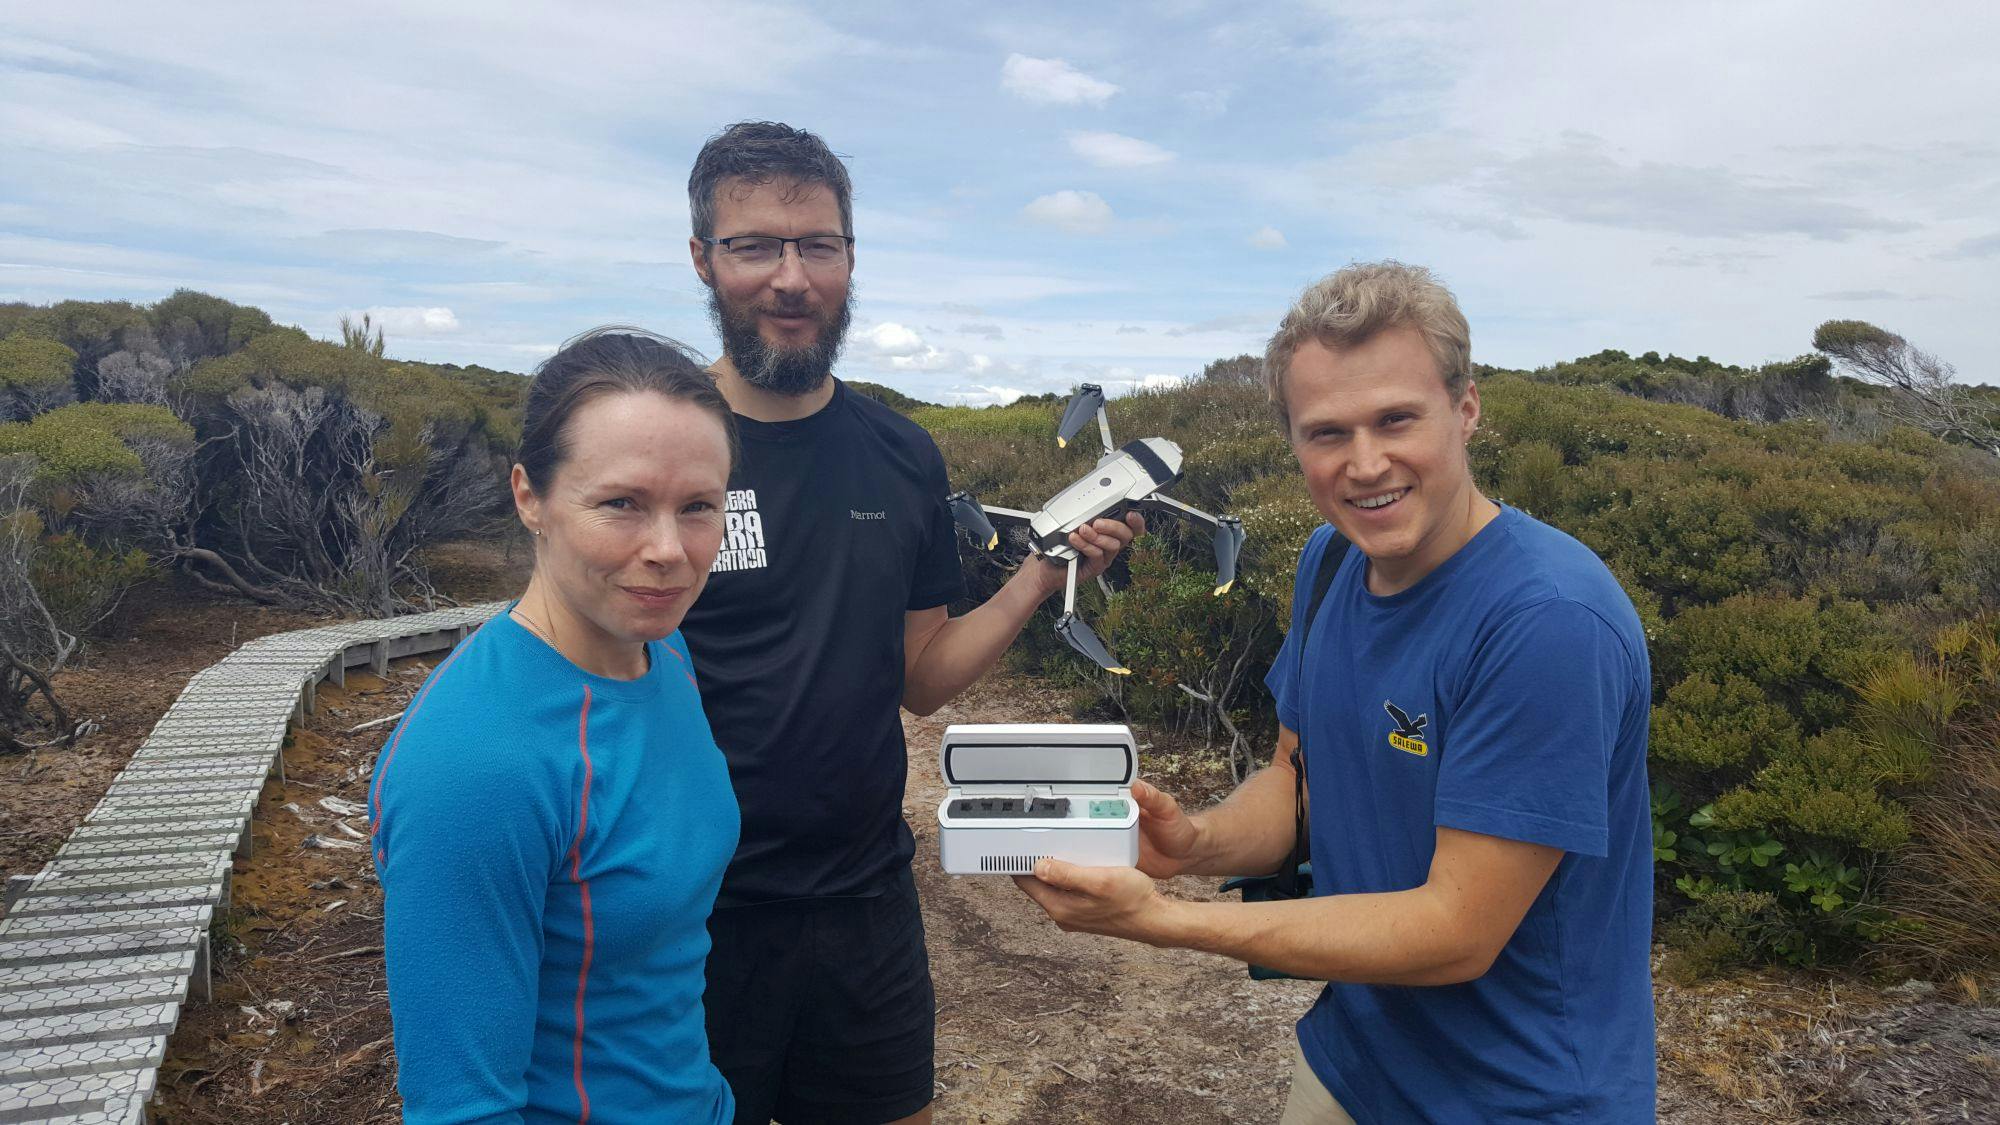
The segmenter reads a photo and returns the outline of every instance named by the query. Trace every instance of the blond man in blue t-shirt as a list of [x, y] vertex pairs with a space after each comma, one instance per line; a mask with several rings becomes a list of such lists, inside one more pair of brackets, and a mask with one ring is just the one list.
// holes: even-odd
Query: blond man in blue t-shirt
[[[1602, 562], [1577, 540], [1480, 494], [1465, 452], [1481, 416], [1466, 322], [1449, 292], [1423, 269], [1387, 262], [1348, 267], [1310, 287], [1281, 323], [1266, 355], [1266, 381], [1317, 508], [1327, 521], [1302, 552], [1292, 631], [1268, 678], [1281, 723], [1274, 760], [1220, 805], [1193, 815], [1144, 782], [1133, 787], [1142, 809], [1141, 869], [1082, 868], [1046, 860], [1021, 885], [1063, 927], [1218, 953], [1330, 984], [1302, 1021], [1287, 1123], [1652, 1121], [1655, 1102], [1654, 1024], [1649, 968], [1652, 877], [1645, 759], [1651, 679], [1642, 629], [1631, 604]], [[1291, 858], [1299, 768], [1310, 782], [1306, 823], [1316, 884], [1309, 900], [1252, 903], [1188, 902], [1160, 896], [1151, 880], [1181, 874], [1269, 874]], [[1303, 628], [1313, 577], [1339, 533], [1354, 549], [1340, 558], [1309, 630]]]

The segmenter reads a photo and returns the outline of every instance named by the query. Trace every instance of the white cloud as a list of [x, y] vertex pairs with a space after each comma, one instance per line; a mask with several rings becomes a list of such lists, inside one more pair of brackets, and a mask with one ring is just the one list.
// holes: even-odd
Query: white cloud
[[1114, 219], [1112, 208], [1094, 191], [1064, 190], [1039, 197], [1028, 204], [1022, 211], [1023, 216], [1034, 222], [1075, 234], [1101, 234], [1108, 230]]
[[1078, 71], [1065, 60], [1035, 58], [1016, 53], [1009, 55], [1002, 67], [1002, 85], [1008, 92], [1031, 102], [1054, 105], [1090, 104], [1101, 106], [1121, 88]]
[[939, 348], [925, 340], [918, 332], [900, 323], [884, 322], [860, 332], [856, 341], [857, 358], [865, 363], [872, 362], [893, 371], [921, 373], [980, 371], [991, 363], [986, 356]]
[[1247, 241], [1251, 247], [1262, 250], [1280, 250], [1288, 248], [1288, 244], [1283, 233], [1273, 226], [1266, 225], [1252, 234]]
[[[1161, 373], [1142, 373], [1128, 366], [1115, 366], [1105, 369], [1093, 379], [1112, 397], [1141, 390], [1170, 389], [1188, 381], [1188, 377]], [[1114, 434], [1117, 420], [1113, 418]]]
[[1102, 168], [1128, 168], [1151, 167], [1171, 163], [1175, 158], [1175, 154], [1151, 142], [1117, 133], [1096, 131], [1074, 131], [1067, 134], [1066, 140], [1071, 150], [1084, 159]]
[[972, 384], [973, 389], [968, 391], [947, 391], [941, 396], [953, 403], [966, 406], [1007, 405], [1029, 393], [1021, 388]]
[[877, 325], [861, 334], [874, 354], [886, 357], [908, 357], [922, 354], [926, 348], [925, 342], [916, 332], [900, 324], [887, 322]]
[[453, 310], [447, 307], [399, 306], [375, 306], [362, 310], [358, 310], [349, 314], [357, 323], [364, 314], [370, 318], [373, 325], [382, 329], [386, 336], [447, 334], [458, 331], [460, 324]]

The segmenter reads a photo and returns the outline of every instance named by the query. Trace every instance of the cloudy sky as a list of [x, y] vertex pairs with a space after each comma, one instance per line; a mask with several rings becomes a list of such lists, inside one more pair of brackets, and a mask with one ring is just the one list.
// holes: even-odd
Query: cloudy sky
[[686, 168], [705, 137], [734, 119], [774, 118], [819, 132], [848, 159], [856, 184], [858, 320], [840, 371], [938, 401], [989, 402], [1093, 380], [1115, 389], [1186, 375], [1215, 357], [1256, 350], [1301, 286], [1348, 261], [1393, 257], [1433, 266], [1462, 299], [1481, 361], [1529, 367], [1617, 346], [1755, 363], [1802, 353], [1819, 321], [1854, 316], [1894, 329], [1957, 364], [1964, 378], [2000, 384], [2000, 65], [2000, 7], [1989, 3], [1305, 3], [844, 3], [432, 0], [315, 5], [207, 0], [173, 4], [8, 3], [0, 24], [0, 300], [159, 299], [181, 285], [216, 293], [328, 336], [343, 312], [373, 311], [395, 356], [528, 369], [566, 336], [602, 322], [641, 324], [714, 352], [704, 295], [687, 262]]

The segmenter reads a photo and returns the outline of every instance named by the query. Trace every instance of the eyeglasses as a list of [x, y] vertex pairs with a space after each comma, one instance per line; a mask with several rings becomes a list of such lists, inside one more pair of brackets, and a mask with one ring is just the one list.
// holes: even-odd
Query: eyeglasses
[[793, 238], [753, 235], [701, 239], [709, 245], [722, 248], [726, 259], [732, 266], [754, 270], [772, 268], [780, 262], [786, 245], [796, 245], [800, 261], [809, 269], [825, 269], [847, 264], [847, 250], [855, 242], [851, 236], [822, 234]]

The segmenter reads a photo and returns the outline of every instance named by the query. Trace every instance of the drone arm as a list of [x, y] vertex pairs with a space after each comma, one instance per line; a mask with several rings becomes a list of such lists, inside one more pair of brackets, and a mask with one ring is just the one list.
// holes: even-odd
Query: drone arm
[[1154, 511], [1178, 515], [1205, 523], [1211, 528], [1220, 527], [1220, 522], [1217, 517], [1176, 500], [1163, 494], [1156, 493], [1134, 505], [1144, 511]]
[[1240, 518], [1226, 515], [1218, 517], [1194, 508], [1162, 494], [1156, 493], [1135, 505], [1143, 510], [1177, 514], [1210, 525], [1218, 577], [1214, 593], [1217, 597], [1228, 591], [1234, 582], [1237, 562], [1246, 535]]

